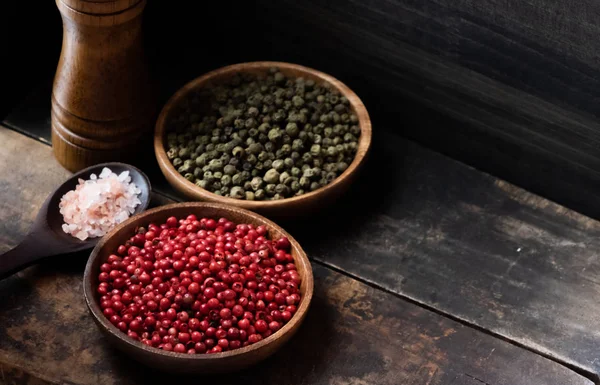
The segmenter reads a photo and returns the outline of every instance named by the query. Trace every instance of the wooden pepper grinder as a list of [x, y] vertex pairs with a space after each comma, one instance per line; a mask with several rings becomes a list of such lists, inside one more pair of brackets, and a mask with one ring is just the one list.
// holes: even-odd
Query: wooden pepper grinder
[[67, 170], [74, 171], [102, 162], [130, 160], [139, 147], [140, 140], [147, 137], [151, 131], [155, 110], [153, 88], [150, 83], [143, 52], [142, 41], [141, 18], [147, 0], [55, 0], [63, 20], [63, 45], [54, 81], [52, 97], [52, 143], [55, 157]]

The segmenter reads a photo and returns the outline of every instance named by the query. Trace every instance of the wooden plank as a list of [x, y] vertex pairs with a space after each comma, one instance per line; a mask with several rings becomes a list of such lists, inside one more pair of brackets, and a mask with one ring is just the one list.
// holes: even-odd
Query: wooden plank
[[[600, 272], [600, 223], [507, 183], [393, 136], [380, 134], [376, 139], [370, 164], [355, 189], [320, 218], [290, 228], [312, 258], [448, 314], [597, 375], [600, 371], [597, 355], [600, 325], [600, 281], [597, 276]], [[327, 232], [327, 236], [318, 242], [310, 241], [315, 235]]]
[[[451, 320], [387, 293], [315, 264], [316, 287], [314, 302], [301, 331], [283, 350], [255, 369], [237, 374], [206, 378], [210, 383], [224, 384], [242, 380], [246, 383], [344, 384], [483, 384], [496, 385], [521, 384], [592, 384], [592, 382], [559, 364]], [[88, 314], [83, 300], [81, 279], [86, 253], [54, 258], [0, 282], [0, 292], [6, 293], [0, 303], [0, 367], [5, 377], [1, 377], [0, 383], [37, 384], [41, 383], [100, 384], [150, 384], [178, 380], [142, 367], [108, 346]], [[59, 183], [66, 175], [53, 159], [49, 147], [4, 128], [0, 128], [0, 165], [3, 174], [0, 213], [0, 221], [7, 236], [0, 239], [0, 253], [18, 241], [32, 221], [38, 206], [52, 186]], [[34, 189], [30, 186], [34, 179], [38, 183]], [[19, 211], [11, 210], [12, 205], [20, 207]]]
[[[598, 223], [498, 180], [388, 134], [376, 133], [372, 160], [364, 180], [358, 183], [355, 191], [338, 204], [329, 220], [310, 221], [309, 228], [318, 225], [325, 229], [341, 227], [345, 229], [366, 226], [357, 237], [343, 233], [324, 242], [313, 242], [305, 230], [306, 226], [290, 224], [313, 258], [454, 316], [595, 374], [600, 374], [600, 362], [596, 361], [595, 348], [600, 341], [595, 331], [600, 327], [595, 272], [599, 270], [594, 235], [598, 234]], [[157, 172], [151, 175], [153, 184], [173, 197], [178, 197]], [[361, 211], [355, 209], [356, 201], [363, 202]], [[570, 266], [580, 266], [582, 271], [571, 271]]]
[[600, 157], [597, 150], [600, 139], [597, 103], [600, 93], [598, 85], [600, 66], [597, 58], [599, 25], [593, 21], [600, 12], [600, 6], [594, 1], [573, 2], [556, 0], [539, 0], [524, 2], [501, 2], [493, 0], [427, 0], [423, 1], [403, 0], [335, 0], [327, 2], [303, 1], [259, 2], [257, 16], [262, 24], [269, 25], [268, 47], [281, 59], [314, 66], [344, 80], [359, 94], [373, 115], [390, 124], [382, 124], [380, 129], [393, 130], [439, 151], [564, 204], [600, 217], [600, 197], [589, 190], [579, 197], [569, 193], [572, 189], [593, 190], [600, 184]]

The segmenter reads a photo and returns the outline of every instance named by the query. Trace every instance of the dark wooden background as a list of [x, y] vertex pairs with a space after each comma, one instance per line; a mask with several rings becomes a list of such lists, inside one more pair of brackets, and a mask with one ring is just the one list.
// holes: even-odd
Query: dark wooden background
[[[189, 2], [180, 1], [150, 1], [145, 17], [147, 55], [152, 67], [160, 79], [165, 97], [184, 82], [211, 68], [240, 61], [271, 59], [294, 61], [326, 71], [346, 82], [362, 97], [374, 118], [374, 130], [389, 130], [594, 217], [600, 218], [600, 165], [599, 80], [597, 76], [600, 66], [600, 3], [592, 0], [329, 0], [228, 2], [205, 2], [192, 8]], [[4, 13], [1, 79], [4, 89], [0, 115], [4, 116], [32, 90], [52, 77], [60, 50], [61, 32], [60, 17], [52, 0], [37, 3], [35, 13], [26, 2], [16, 2]]]

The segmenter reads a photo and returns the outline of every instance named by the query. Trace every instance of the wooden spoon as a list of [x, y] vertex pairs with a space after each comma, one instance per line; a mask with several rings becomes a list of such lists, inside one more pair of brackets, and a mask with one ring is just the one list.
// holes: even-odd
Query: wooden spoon
[[132, 181], [141, 191], [138, 198], [141, 202], [135, 209], [134, 215], [141, 213], [147, 208], [150, 200], [151, 185], [146, 175], [138, 169], [130, 165], [121, 163], [105, 163], [93, 166], [78, 172], [60, 186], [52, 193], [48, 197], [42, 206], [33, 225], [23, 241], [19, 245], [0, 256], [0, 279], [7, 277], [46, 257], [78, 251], [94, 247], [101, 238], [89, 238], [83, 241], [63, 231], [62, 226], [64, 222], [63, 217], [59, 210], [59, 203], [61, 199], [67, 192], [75, 189], [79, 179], [89, 180], [91, 174], [99, 175], [105, 166], [118, 175], [124, 171], [128, 171]]

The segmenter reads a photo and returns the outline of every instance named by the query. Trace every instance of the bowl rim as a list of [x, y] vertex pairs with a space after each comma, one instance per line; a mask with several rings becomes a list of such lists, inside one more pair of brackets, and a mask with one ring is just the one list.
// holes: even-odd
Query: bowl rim
[[[314, 278], [311, 264], [306, 254], [299, 244], [288, 232], [272, 221], [258, 214], [242, 208], [215, 203], [203, 202], [183, 202], [160, 206], [131, 217], [116, 227], [103, 237], [93, 249], [86, 264], [83, 279], [83, 287], [85, 302], [94, 319], [109, 333], [133, 348], [142, 350], [148, 353], [171, 358], [192, 361], [209, 361], [233, 357], [248, 354], [263, 348], [275, 342], [300, 324], [304, 318], [312, 300], [314, 289]], [[296, 252], [298, 259], [295, 263], [301, 263], [305, 271], [302, 283], [305, 287], [305, 292], [295, 314], [288, 323], [270, 336], [256, 343], [230, 351], [210, 354], [191, 354], [166, 351], [146, 345], [129, 337], [110, 322], [102, 312], [100, 308], [95, 289], [92, 285], [92, 266], [100, 254], [101, 250], [110, 238], [114, 236], [125, 227], [134, 222], [142, 221], [154, 213], [166, 211], [181, 207], [200, 208], [210, 208], [224, 211], [224, 217], [232, 213], [236, 213], [260, 222], [270, 229], [274, 229], [289, 239], [292, 249]]]
[[[268, 61], [257, 61], [234, 64], [222, 67], [206, 73], [192, 80], [175, 92], [163, 107], [156, 122], [154, 140], [154, 146], [155, 154], [161, 170], [172, 185], [170, 178], [174, 179], [179, 186], [173, 186], [188, 196], [193, 198], [232, 205], [250, 210], [271, 209], [283, 208], [290, 204], [316, 199], [335, 189], [352, 176], [364, 162], [370, 148], [372, 140], [372, 127], [370, 118], [366, 108], [360, 98], [346, 85], [332, 76], [320, 71], [300, 65], [286, 62]], [[298, 196], [277, 200], [252, 201], [221, 196], [213, 193], [192, 183], [179, 174], [168, 158], [165, 150], [166, 120], [169, 114], [186, 95], [202, 84], [227, 74], [249, 70], [253, 71], [267, 69], [271, 67], [277, 67], [285, 71], [297, 71], [318, 79], [333, 86], [343, 95], [347, 97], [358, 118], [358, 124], [361, 131], [355, 156], [352, 162], [344, 172], [327, 185], [316, 190]]]

